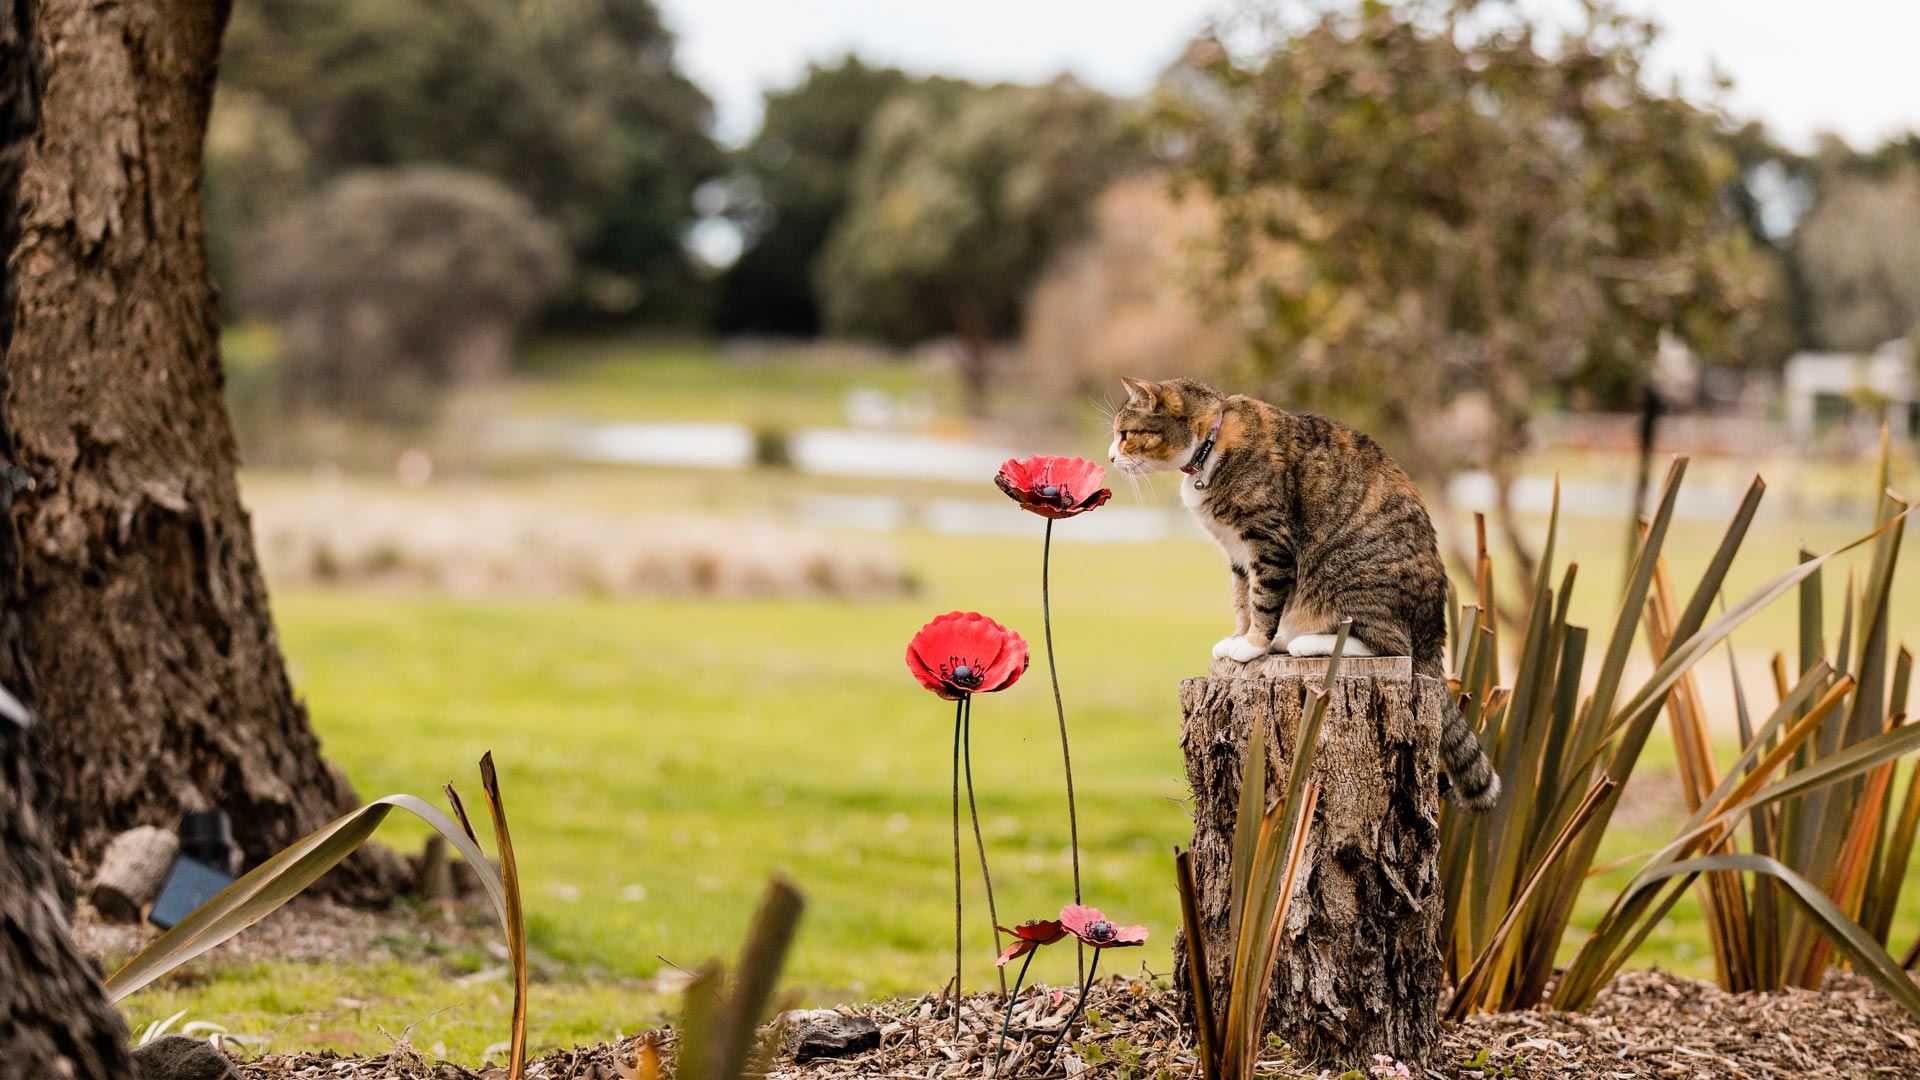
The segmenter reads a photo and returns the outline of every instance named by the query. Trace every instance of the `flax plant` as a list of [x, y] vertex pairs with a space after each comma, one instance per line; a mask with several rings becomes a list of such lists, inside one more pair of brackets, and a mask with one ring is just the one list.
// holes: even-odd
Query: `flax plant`
[[[1512, 678], [1504, 678], [1492, 567], [1481, 525], [1474, 604], [1459, 607], [1453, 629], [1456, 692], [1504, 782], [1502, 803], [1483, 817], [1443, 811], [1444, 944], [1455, 990], [1448, 1015], [1527, 1008], [1543, 1001], [1581, 889], [1593, 871], [1599, 844], [1660, 715], [1666, 712], [1692, 817], [1671, 845], [1652, 856], [1585, 941], [1551, 998], [1560, 1008], [1584, 1007], [1697, 878], [1719, 975], [1730, 988], [1777, 986], [1776, 969], [1815, 979], [1835, 947], [1868, 974], [1887, 981], [1895, 965], [1854, 916], [1883, 920], [1905, 865], [1898, 842], [1920, 819], [1920, 793], [1887, 814], [1892, 762], [1920, 746], [1920, 732], [1892, 721], [1884, 647], [1887, 589], [1907, 508], [1891, 499], [1869, 534], [1825, 555], [1809, 556], [1731, 605], [1721, 596], [1726, 575], [1759, 508], [1766, 486], [1756, 476], [1682, 607], [1661, 556], [1688, 461], [1676, 458], [1642, 534], [1620, 604], [1588, 685], [1589, 631], [1567, 621], [1578, 566], [1553, 570], [1560, 512], [1557, 483], [1546, 545], [1534, 576]], [[1801, 676], [1790, 682], [1776, 664], [1778, 708], [1756, 732], [1741, 706], [1743, 753], [1725, 774], [1714, 763], [1694, 668], [1766, 605], [1796, 591], [1818, 597], [1821, 570], [1835, 555], [1874, 543], [1874, 566], [1859, 604], [1859, 648], [1842, 643], [1843, 665], [1827, 664], [1804, 626]], [[1628, 693], [1626, 663], [1643, 624], [1655, 669]], [[1784, 849], [1803, 853], [1812, 874], [1799, 874], [1775, 858]], [[1734, 832], [1744, 825], [1764, 838], [1752, 851], [1738, 852]], [[1744, 887], [1739, 872], [1757, 873], [1775, 883]], [[1906, 665], [1894, 663], [1890, 680], [1904, 692]], [[1920, 1011], [1910, 980], [1896, 996]]]

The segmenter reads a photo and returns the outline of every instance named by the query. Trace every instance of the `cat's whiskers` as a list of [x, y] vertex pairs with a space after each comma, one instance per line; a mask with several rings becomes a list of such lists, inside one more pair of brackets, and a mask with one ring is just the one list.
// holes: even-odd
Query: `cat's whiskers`
[[1098, 400], [1088, 397], [1088, 401], [1101, 415], [1103, 422], [1102, 427], [1112, 428], [1113, 421], [1119, 410], [1119, 406], [1113, 402], [1110, 392], [1103, 394]]

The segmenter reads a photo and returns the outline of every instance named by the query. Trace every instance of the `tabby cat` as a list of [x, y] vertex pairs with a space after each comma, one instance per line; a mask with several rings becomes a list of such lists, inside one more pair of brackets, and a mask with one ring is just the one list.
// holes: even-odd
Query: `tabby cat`
[[[1214, 656], [1246, 661], [1280, 649], [1297, 656], [1329, 655], [1340, 619], [1353, 620], [1346, 655], [1410, 655], [1416, 673], [1444, 679], [1447, 582], [1433, 525], [1415, 485], [1370, 436], [1318, 415], [1292, 413], [1244, 396], [1229, 396], [1191, 379], [1155, 383], [1126, 379], [1128, 400], [1115, 415], [1110, 460], [1131, 476], [1179, 468], [1182, 500], [1227, 555], [1233, 578], [1235, 633], [1214, 645]], [[1483, 811], [1496, 803], [1501, 786], [1478, 740], [1457, 709], [1449, 708], [1442, 736], [1442, 758], [1457, 802]]]

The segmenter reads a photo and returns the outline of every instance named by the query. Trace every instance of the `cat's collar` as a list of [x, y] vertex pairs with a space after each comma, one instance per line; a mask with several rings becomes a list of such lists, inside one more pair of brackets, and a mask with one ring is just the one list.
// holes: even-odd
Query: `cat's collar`
[[1194, 487], [1205, 488], [1206, 481], [1203, 471], [1213, 450], [1224, 420], [1226, 410], [1224, 405], [1209, 431], [1188, 463], [1178, 470], [1184, 474], [1195, 476]]

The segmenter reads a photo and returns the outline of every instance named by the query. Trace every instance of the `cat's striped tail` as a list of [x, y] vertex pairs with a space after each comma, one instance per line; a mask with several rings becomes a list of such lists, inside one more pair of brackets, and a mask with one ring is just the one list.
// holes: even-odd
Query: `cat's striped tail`
[[1486, 812], [1497, 803], [1501, 790], [1500, 780], [1480, 742], [1461, 712], [1449, 696], [1441, 738], [1442, 762], [1450, 781], [1452, 795], [1457, 805], [1472, 812]]

